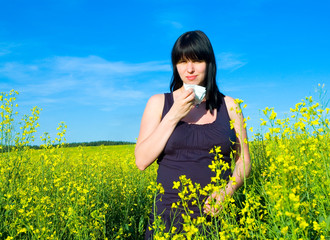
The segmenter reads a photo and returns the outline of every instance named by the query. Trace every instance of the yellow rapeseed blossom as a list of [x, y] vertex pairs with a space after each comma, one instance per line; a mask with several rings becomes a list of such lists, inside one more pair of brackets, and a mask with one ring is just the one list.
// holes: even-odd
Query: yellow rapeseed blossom
[[[134, 145], [66, 148], [64, 144], [67, 126], [63, 122], [59, 125], [56, 140], [46, 133], [42, 135], [43, 147], [37, 150], [30, 147], [38, 126], [38, 120], [41, 109], [33, 108], [27, 116], [18, 118], [16, 108], [20, 107], [15, 102], [17, 93], [13, 92], [0, 94], [0, 193], [3, 197], [0, 207], [4, 212], [0, 226], [0, 239], [29, 239], [28, 236], [41, 239], [81, 238], [102, 239], [142, 239], [154, 204], [162, 199], [164, 189], [156, 181], [157, 163], [142, 172], [137, 169], [134, 162]], [[173, 189], [179, 190], [181, 199], [173, 204], [171, 210], [185, 212], [183, 216], [185, 232], [178, 233], [174, 226], [167, 231], [160, 215], [148, 228], [155, 231], [155, 239], [235, 239], [324, 239], [330, 234], [324, 216], [328, 216], [325, 209], [329, 209], [330, 185], [327, 169], [330, 149], [329, 108], [324, 108], [324, 102], [316, 103], [315, 98], [307, 97], [290, 109], [290, 115], [282, 119], [269, 107], [263, 110], [264, 115], [261, 120], [262, 132], [249, 142], [252, 165], [251, 175], [242, 182], [230, 175], [226, 178], [243, 185], [232, 197], [226, 196], [221, 204], [214, 201], [214, 206], [221, 207], [219, 216], [210, 216], [203, 213], [204, 202], [212, 194], [226, 189], [227, 181], [223, 180], [222, 174], [227, 174], [238, 166], [235, 160], [235, 155], [240, 154], [239, 149], [235, 149], [236, 153], [229, 160], [220, 147], [216, 146], [210, 150], [211, 160], [207, 163], [212, 173], [212, 183], [205, 186], [192, 182], [187, 176], [182, 176], [173, 183]], [[195, 218], [191, 217], [192, 211], [189, 206], [198, 206], [200, 210]], [[202, 229], [208, 229], [208, 236]], [[238, 106], [243, 102], [237, 101]]]

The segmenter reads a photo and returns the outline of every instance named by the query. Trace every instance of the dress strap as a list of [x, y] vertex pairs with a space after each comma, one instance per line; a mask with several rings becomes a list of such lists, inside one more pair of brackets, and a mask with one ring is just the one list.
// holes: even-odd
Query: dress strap
[[162, 115], [162, 120], [163, 118], [168, 112], [172, 106], [174, 101], [173, 98], [173, 93], [164, 93], [164, 103]]

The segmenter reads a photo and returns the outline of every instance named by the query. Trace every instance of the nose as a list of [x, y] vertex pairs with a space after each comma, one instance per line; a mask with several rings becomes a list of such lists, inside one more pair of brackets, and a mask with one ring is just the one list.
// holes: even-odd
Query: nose
[[187, 64], [187, 72], [189, 73], [193, 73], [194, 71], [194, 63], [192, 61], [188, 61]]

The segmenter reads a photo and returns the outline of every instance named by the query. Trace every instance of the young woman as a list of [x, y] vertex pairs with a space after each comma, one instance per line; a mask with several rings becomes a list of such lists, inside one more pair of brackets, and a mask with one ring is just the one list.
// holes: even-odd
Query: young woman
[[[180, 36], [175, 43], [172, 50], [172, 59], [173, 75], [170, 87], [171, 93], [152, 95], [147, 104], [142, 118], [140, 130], [135, 150], [136, 165], [140, 170], [144, 170], [157, 159], [159, 166], [158, 171], [157, 182], [162, 184], [165, 192], [161, 201], [156, 202], [157, 214], [161, 215], [166, 224], [168, 231], [173, 221], [175, 227], [180, 231], [182, 220], [179, 213], [175, 219], [171, 209], [172, 203], [179, 200], [177, 189], [173, 189], [173, 181], [179, 181], [180, 175], [185, 175], [195, 183], [199, 183], [203, 187], [210, 183], [215, 174], [209, 167], [214, 156], [208, 152], [215, 146], [221, 146], [221, 153], [225, 162], [231, 163], [230, 153], [234, 150], [238, 151], [234, 171], [228, 170], [221, 177], [229, 182], [223, 191], [213, 193], [208, 199], [201, 199], [204, 204], [204, 214], [212, 215], [219, 214], [219, 209], [212, 208], [209, 203], [211, 198], [219, 203], [223, 201], [224, 195], [232, 195], [244, 183], [244, 176], [248, 176], [250, 172], [250, 158], [247, 141], [246, 131], [244, 127], [243, 118], [238, 105], [233, 99], [220, 93], [216, 83], [216, 62], [212, 46], [207, 36], [202, 31], [189, 31]], [[195, 85], [205, 87], [206, 91], [205, 97], [200, 104], [195, 105], [195, 94], [192, 88], [185, 90], [184, 84]], [[192, 218], [200, 216], [200, 212], [197, 205], [188, 207], [193, 211]], [[152, 238], [152, 232], [147, 229], [146, 239]], [[229, 180], [229, 176], [235, 177], [236, 184]], [[230, 120], [234, 124], [234, 129], [230, 125]], [[152, 213], [150, 218], [153, 222]]]

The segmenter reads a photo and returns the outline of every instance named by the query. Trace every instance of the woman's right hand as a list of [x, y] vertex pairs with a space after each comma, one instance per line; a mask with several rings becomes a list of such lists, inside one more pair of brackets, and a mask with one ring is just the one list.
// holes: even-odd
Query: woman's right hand
[[176, 95], [174, 98], [174, 102], [170, 110], [167, 114], [172, 117], [178, 122], [188, 114], [193, 107], [194, 105], [195, 92], [191, 89], [185, 90], [183, 87], [181, 92], [181, 90], [176, 91]]

